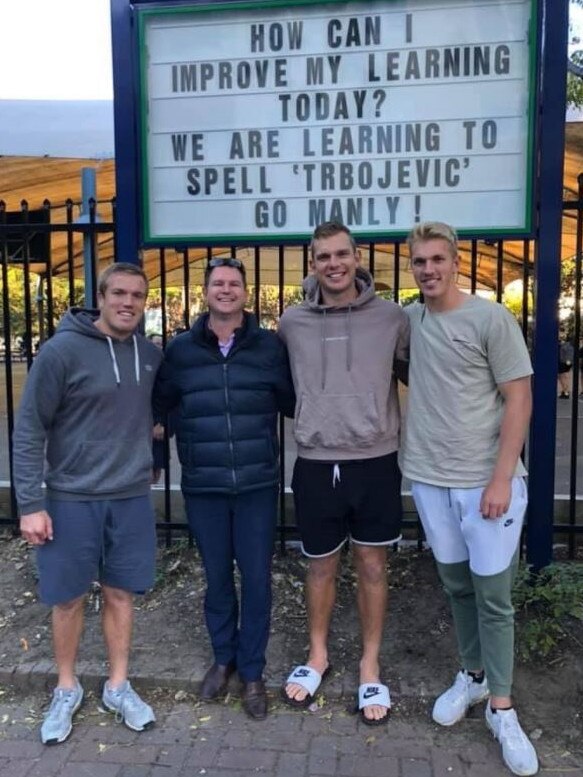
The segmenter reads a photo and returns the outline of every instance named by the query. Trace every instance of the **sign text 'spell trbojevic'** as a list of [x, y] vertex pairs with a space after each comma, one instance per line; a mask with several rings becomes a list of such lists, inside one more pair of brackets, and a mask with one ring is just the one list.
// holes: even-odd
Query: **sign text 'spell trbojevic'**
[[458, 229], [521, 231], [529, 229], [530, 31], [532, 0], [484, 0], [479, 5], [443, 0], [396, 1], [382, 4], [366, 2], [223, 10], [143, 13], [141, 31], [144, 149], [144, 235], [146, 242], [224, 242], [231, 238], [265, 240], [308, 235], [319, 222], [335, 219], [346, 223], [358, 236], [405, 232], [418, 219], [439, 219], [455, 224]]

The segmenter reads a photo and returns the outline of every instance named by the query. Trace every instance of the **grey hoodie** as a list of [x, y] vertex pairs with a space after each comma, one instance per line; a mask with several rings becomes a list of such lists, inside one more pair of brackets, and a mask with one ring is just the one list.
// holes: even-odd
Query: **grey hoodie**
[[294, 434], [298, 447], [298, 455], [304, 458], [327, 461], [355, 460], [382, 456], [397, 450], [399, 442], [400, 414], [393, 365], [395, 359], [408, 360], [409, 328], [408, 318], [397, 304], [376, 296], [372, 276], [359, 266], [355, 275], [359, 296], [346, 307], [332, 307], [321, 304], [320, 288], [315, 276], [311, 275], [304, 280], [305, 300], [300, 305], [286, 310], [281, 318], [279, 334], [287, 345], [297, 399], [294, 423]]
[[[42, 484], [44, 476], [49, 496], [66, 500], [99, 500], [137, 496], [149, 493], [152, 462], [152, 433], [151, 394], [155, 376], [162, 358], [161, 350], [138, 334], [122, 341], [106, 336], [94, 325], [98, 312], [72, 309], [66, 313], [53, 337], [43, 345], [32, 366], [17, 415], [13, 439], [14, 482], [20, 514], [27, 514], [45, 508]], [[46, 454], [46, 469], [43, 473]]]

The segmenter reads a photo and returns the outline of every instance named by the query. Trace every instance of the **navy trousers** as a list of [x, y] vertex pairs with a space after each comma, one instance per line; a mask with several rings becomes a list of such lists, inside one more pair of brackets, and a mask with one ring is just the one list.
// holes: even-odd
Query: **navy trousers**
[[[185, 495], [186, 512], [190, 528], [200, 552], [205, 570], [207, 585], [204, 607], [206, 621], [216, 662], [223, 665], [235, 661], [239, 676], [245, 682], [261, 679], [265, 663], [265, 653], [269, 635], [271, 611], [271, 565], [275, 534], [278, 488], [274, 486], [234, 496], [215, 494]], [[241, 583], [241, 601], [239, 606], [234, 576], [234, 561], [239, 568]]]

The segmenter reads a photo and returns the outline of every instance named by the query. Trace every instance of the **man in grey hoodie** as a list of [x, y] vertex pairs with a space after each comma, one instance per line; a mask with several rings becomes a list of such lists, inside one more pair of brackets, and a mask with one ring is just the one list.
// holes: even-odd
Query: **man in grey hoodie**
[[282, 314], [279, 333], [288, 348], [297, 401], [293, 432], [299, 449], [292, 482], [298, 524], [304, 553], [309, 559], [306, 589], [310, 638], [309, 659], [291, 672], [282, 691], [284, 701], [294, 707], [307, 707], [330, 668], [327, 640], [336, 589], [336, 577], [342, 545], [350, 538], [358, 579], [357, 598], [361, 622], [363, 650], [359, 670], [358, 706], [362, 721], [368, 725], [386, 724], [390, 710], [389, 688], [380, 682], [379, 655], [387, 600], [386, 547], [400, 539], [401, 508], [400, 477], [397, 460], [400, 420], [394, 365], [408, 358], [409, 319], [398, 305], [376, 296], [372, 276], [360, 266], [360, 254], [349, 230], [344, 225], [333, 222], [318, 226], [311, 242], [311, 274], [304, 282], [306, 301]]
[[[136, 332], [145, 308], [148, 286], [144, 271], [134, 264], [117, 263], [104, 270], [98, 281], [99, 312], [71, 309], [62, 320], [54, 337], [43, 345], [31, 368], [18, 412], [13, 441], [14, 475], [22, 536], [37, 548], [40, 600], [52, 607], [53, 640], [59, 681], [40, 731], [44, 744], [62, 743], [71, 733], [73, 716], [82, 702], [83, 690], [75, 675], [75, 664], [83, 623], [84, 596], [94, 580], [100, 580], [104, 597], [103, 628], [109, 659], [109, 678], [104, 687], [103, 704], [134, 730], [144, 730], [156, 720], [151, 709], [133, 690], [127, 678], [133, 614], [132, 596], [153, 586], [156, 541], [154, 516], [150, 500], [152, 424], [151, 391], [162, 356], [159, 349]], [[46, 495], [41, 487], [45, 478]]]

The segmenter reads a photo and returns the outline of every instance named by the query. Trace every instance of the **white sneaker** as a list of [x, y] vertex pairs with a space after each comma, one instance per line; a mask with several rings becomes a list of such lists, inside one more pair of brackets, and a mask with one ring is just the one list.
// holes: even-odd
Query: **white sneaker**
[[471, 707], [489, 697], [489, 691], [486, 676], [479, 684], [464, 669], [457, 674], [453, 684], [449, 689], [439, 696], [435, 702], [432, 713], [432, 717], [435, 722], [443, 726], [451, 726], [463, 718]]
[[534, 775], [538, 772], [539, 766], [536, 750], [520, 726], [515, 709], [501, 710], [494, 713], [488, 703], [485, 714], [486, 722], [488, 727], [501, 746], [503, 760], [506, 765], [514, 774], [524, 776]]

